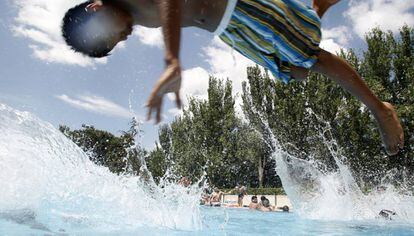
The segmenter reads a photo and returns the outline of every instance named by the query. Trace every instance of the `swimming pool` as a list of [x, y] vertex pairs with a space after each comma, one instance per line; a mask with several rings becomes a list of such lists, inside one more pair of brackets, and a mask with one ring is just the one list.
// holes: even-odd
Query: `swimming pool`
[[198, 235], [202, 236], [213, 235], [414, 235], [414, 226], [386, 220], [380, 219], [369, 221], [332, 221], [310, 220], [301, 218], [293, 213], [267, 213], [244, 209], [215, 208], [205, 207], [201, 207], [202, 223], [202, 228], [198, 230], [185, 230], [171, 229], [164, 227], [150, 227], [142, 226], [138, 227], [128, 226], [126, 228], [98, 229], [89, 228], [87, 225], [82, 225], [77, 221], [78, 228], [66, 229], [62, 229], [55, 231], [51, 231], [47, 229], [33, 229], [42, 227], [39, 221], [36, 226], [34, 221], [27, 218], [25, 223], [1, 219], [0, 222], [0, 235], [48, 235], [52, 234], [77, 235]]
[[[290, 157], [288, 162], [281, 161], [277, 171], [284, 181], [285, 189], [293, 203], [294, 213], [265, 213], [246, 209], [214, 208], [198, 206], [202, 190], [197, 182], [188, 188], [180, 185], [174, 181], [157, 184], [142, 180], [136, 176], [115, 175], [106, 168], [93, 164], [85, 153], [50, 124], [26, 112], [21, 112], [0, 103], [0, 185], [0, 235], [202, 235], [393, 235], [414, 235], [414, 199], [412, 195], [402, 194], [391, 187], [382, 193], [362, 194], [344, 165], [343, 171], [327, 175], [319, 172], [308, 162]], [[316, 191], [309, 194], [303, 194], [300, 178], [305, 171], [305, 178], [313, 177]], [[376, 218], [380, 209], [394, 210], [399, 214], [394, 221]], [[284, 158], [281, 153], [277, 158]], [[296, 172], [302, 174], [293, 176]]]

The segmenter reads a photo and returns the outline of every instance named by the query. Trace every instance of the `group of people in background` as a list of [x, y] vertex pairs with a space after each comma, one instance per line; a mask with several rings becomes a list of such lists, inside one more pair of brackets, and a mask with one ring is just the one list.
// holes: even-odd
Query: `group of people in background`
[[[247, 207], [252, 210], [256, 210], [264, 212], [280, 211], [285, 212], [289, 212], [290, 210], [289, 206], [285, 205], [281, 207], [271, 206], [269, 199], [264, 196], [260, 196], [260, 202], [257, 195], [252, 195], [249, 205], [243, 205], [243, 200], [247, 193], [247, 188], [244, 186], [236, 186], [235, 188], [227, 192], [224, 192], [217, 188], [214, 188], [212, 192], [209, 188], [204, 188], [200, 201], [201, 205], [217, 207], [230, 207], [234, 208], [241, 207]], [[391, 220], [396, 217], [397, 217], [397, 213], [395, 211], [383, 209], [379, 213], [379, 217], [382, 217], [384, 219]], [[222, 199], [225, 194], [235, 194], [238, 196], [237, 203], [223, 203]], [[188, 186], [190, 184], [187, 178], [184, 177], [179, 183], [184, 186]], [[376, 189], [380, 193], [385, 192], [386, 188], [382, 186]]]
[[236, 192], [238, 196], [238, 199], [237, 204], [228, 204], [225, 206], [230, 207], [243, 207], [243, 202], [244, 196], [248, 193], [246, 192], [247, 188], [244, 186], [236, 186], [235, 188], [227, 192], [224, 192], [218, 189], [219, 188], [214, 188], [213, 192], [210, 194], [208, 188], [204, 188], [203, 193], [201, 199], [201, 204], [204, 205], [216, 206], [220, 206], [222, 205], [221, 200], [223, 195], [226, 194], [230, 194]]
[[[247, 192], [247, 188], [244, 186], [236, 186], [234, 189], [227, 192], [220, 191], [218, 188], [214, 188], [210, 195], [208, 188], [205, 188], [201, 197], [200, 204], [202, 205], [218, 207], [247, 207], [252, 210], [257, 210], [265, 212], [269, 212], [277, 210], [276, 206], [272, 206], [269, 200], [265, 196], [261, 196], [260, 201], [258, 201], [258, 197], [255, 195], [251, 197], [251, 203], [247, 206], [243, 205], [243, 200]], [[230, 194], [236, 192], [238, 197], [237, 204], [222, 203], [222, 199], [224, 194]], [[284, 206], [277, 209], [285, 212], [289, 212], [289, 206]]]
[[[270, 203], [269, 198], [268, 200], [265, 196], [261, 196], [260, 201], [259, 203], [258, 198], [255, 194], [254, 196], [251, 197], [251, 201], [248, 207], [253, 210], [257, 210], [265, 212], [276, 211], [276, 206], [272, 206]], [[289, 207], [285, 205], [285, 206], [279, 208], [279, 210], [281, 210], [284, 212], [289, 212]]]

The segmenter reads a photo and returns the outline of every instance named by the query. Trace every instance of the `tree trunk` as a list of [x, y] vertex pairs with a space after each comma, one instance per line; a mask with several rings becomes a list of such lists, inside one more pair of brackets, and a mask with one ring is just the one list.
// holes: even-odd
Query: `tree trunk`
[[259, 180], [259, 187], [262, 188], [263, 186], [264, 172], [264, 168], [263, 157], [260, 157], [259, 159], [258, 172], [259, 176], [258, 174]]

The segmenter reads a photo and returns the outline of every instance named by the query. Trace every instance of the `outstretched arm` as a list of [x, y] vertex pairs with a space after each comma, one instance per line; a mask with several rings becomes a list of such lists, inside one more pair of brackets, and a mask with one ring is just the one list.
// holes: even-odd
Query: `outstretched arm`
[[179, 95], [179, 91], [181, 84], [181, 69], [179, 59], [181, 24], [181, 0], [157, 0], [160, 14], [165, 46], [165, 58], [166, 68], [153, 90], [147, 104], [148, 109], [148, 114], [147, 119], [150, 120], [153, 112], [156, 112], [156, 124], [161, 120], [161, 110], [163, 97], [166, 93], [173, 92], [176, 94], [176, 98], [177, 106], [180, 107], [181, 103]]
[[179, 55], [180, 44], [181, 22], [181, 0], [158, 0], [159, 11], [161, 16], [161, 21], [164, 38], [165, 48], [165, 57], [167, 66], [173, 63], [178, 63]]

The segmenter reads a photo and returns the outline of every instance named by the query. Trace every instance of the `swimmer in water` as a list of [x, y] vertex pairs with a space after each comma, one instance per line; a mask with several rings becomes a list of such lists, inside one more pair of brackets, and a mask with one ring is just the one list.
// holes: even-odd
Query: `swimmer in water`
[[261, 199], [261, 201], [257, 208], [257, 210], [264, 212], [270, 212], [275, 211], [274, 206], [272, 206], [271, 207], [270, 202], [266, 197], [262, 196]]
[[257, 209], [259, 207], [258, 200], [257, 196], [255, 195], [251, 197], [251, 202], [248, 207], [250, 208], [248, 209]]
[[96, 0], [81, 4], [69, 10], [63, 19], [62, 30], [66, 42], [75, 50], [93, 57], [107, 56], [117, 43], [124, 40], [131, 34], [133, 25], [141, 25], [147, 27], [162, 27], [165, 46], [165, 69], [152, 91], [147, 103], [149, 120], [154, 112], [157, 124], [161, 119], [161, 111], [164, 94], [175, 93], [177, 106], [182, 106], [179, 93], [181, 85], [181, 70], [179, 53], [181, 27], [197, 27], [217, 34], [223, 41], [254, 62], [268, 69], [275, 77], [286, 83], [292, 80], [304, 80], [310, 71], [325, 75], [357, 98], [368, 107], [378, 124], [386, 150], [389, 155], [396, 155], [404, 145], [404, 137], [403, 130], [396, 112], [390, 103], [380, 101], [376, 95], [372, 92], [354, 69], [343, 59], [320, 48], [321, 32], [321, 19], [326, 11], [340, 0], [313, 0], [312, 8], [304, 5], [297, 0], [105, 0]]

